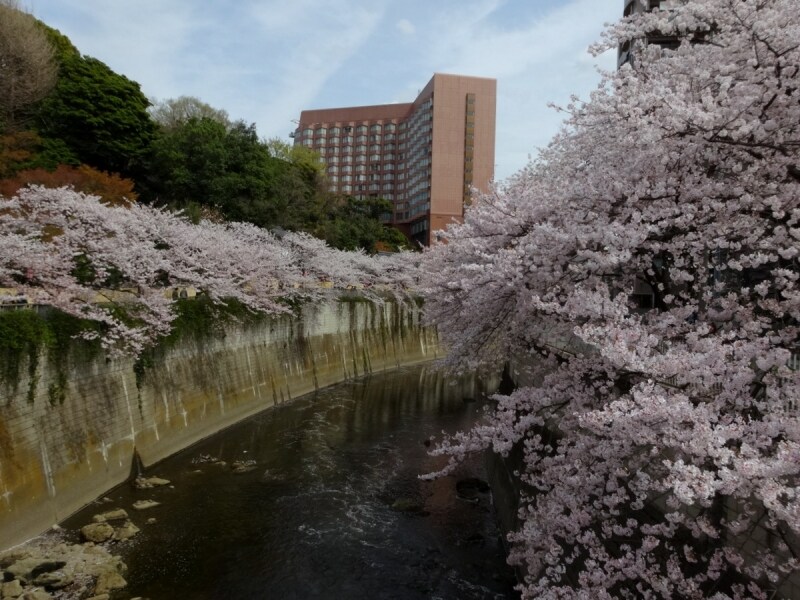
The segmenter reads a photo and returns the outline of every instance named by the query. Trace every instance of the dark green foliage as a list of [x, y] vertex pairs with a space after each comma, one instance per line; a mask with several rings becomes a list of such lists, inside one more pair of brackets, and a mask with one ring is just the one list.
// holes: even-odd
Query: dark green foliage
[[217, 120], [205, 117], [199, 119], [193, 118], [168, 130], [161, 130], [153, 143], [150, 158], [146, 198], [159, 200], [177, 208], [187, 208], [194, 204], [216, 209], [228, 220], [247, 221], [262, 226], [275, 226], [283, 207], [275, 197], [271, 184], [274, 178], [275, 165], [265, 145], [259, 141], [254, 126], [238, 122], [229, 127]]
[[36, 374], [41, 348], [51, 345], [53, 338], [52, 332], [43, 319], [35, 312], [28, 310], [0, 311], [0, 381], [11, 388], [15, 393], [18, 383], [20, 366], [27, 359], [29, 379], [33, 380]]
[[172, 324], [172, 330], [168, 336], [161, 341], [161, 346], [167, 347], [179, 341], [189, 339], [200, 341], [209, 339], [223, 330], [223, 326], [227, 323], [235, 322], [240, 323], [254, 323], [269, 317], [261, 313], [256, 313], [238, 301], [230, 299], [223, 303], [215, 303], [206, 296], [201, 295], [194, 299], [179, 299], [176, 304], [177, 317]]
[[69, 45], [59, 53], [59, 78], [55, 89], [41, 104], [37, 113], [36, 128], [41, 136], [55, 145], [60, 141], [78, 161], [105, 171], [119, 173], [129, 177], [138, 174], [140, 165], [147, 152], [156, 127], [147, 113], [149, 102], [142, 93], [138, 84], [116, 73], [98, 59], [82, 56]]
[[[226, 114], [190, 97], [164, 102], [152, 112], [161, 118], [158, 124], [148, 113], [149, 102], [136, 83], [116, 73], [99, 60], [83, 56], [63, 34], [40, 23], [52, 46], [59, 69], [58, 85], [37, 108], [35, 124], [37, 136], [19, 152], [17, 147], [26, 141], [6, 136], [7, 145], [0, 148], [0, 167], [12, 174], [22, 169], [43, 168], [52, 172], [59, 165], [86, 165], [133, 179], [141, 200], [183, 210], [195, 223], [203, 218], [249, 222], [261, 227], [304, 231], [322, 238], [336, 248], [350, 250], [361, 248], [369, 252], [407, 248], [405, 239], [398, 231], [381, 223], [380, 217], [392, 207], [380, 199], [358, 200], [329, 194], [324, 169], [315, 153], [300, 146], [291, 146], [279, 140], [260, 141], [254, 125], [228, 121]], [[91, 265], [77, 265], [77, 272], [91, 278]]]
[[20, 379], [20, 368], [26, 361], [29, 382], [27, 394], [29, 402], [33, 401], [38, 378], [37, 371], [41, 352], [46, 351], [56, 369], [55, 380], [47, 387], [51, 405], [64, 402], [68, 382], [67, 375], [69, 367], [68, 361], [71, 356], [82, 362], [88, 361], [98, 353], [100, 348], [99, 341], [78, 340], [74, 339], [85, 331], [100, 332], [98, 323], [78, 319], [55, 310], [41, 312], [25, 309], [23, 310], [0, 311], [0, 383], [15, 393]]
[[349, 196], [329, 211], [328, 218], [315, 233], [324, 239], [333, 247], [345, 250], [355, 250], [361, 248], [371, 252], [379, 250], [396, 251], [402, 248], [407, 248], [407, 240], [398, 230], [383, 224], [380, 219], [382, 215], [391, 212], [392, 206], [389, 201], [378, 198], [369, 198], [362, 201]]
[[217, 304], [204, 295], [193, 299], [179, 299], [176, 303], [177, 318], [172, 322], [172, 329], [169, 335], [160, 339], [156, 346], [145, 349], [137, 358], [133, 366], [137, 388], [141, 389], [147, 370], [162, 361], [167, 350], [179, 342], [190, 340], [199, 345], [219, 335], [224, 336], [224, 325], [231, 322], [242, 323], [255, 323], [269, 317], [262, 313], [256, 313], [237, 301], [233, 300]]

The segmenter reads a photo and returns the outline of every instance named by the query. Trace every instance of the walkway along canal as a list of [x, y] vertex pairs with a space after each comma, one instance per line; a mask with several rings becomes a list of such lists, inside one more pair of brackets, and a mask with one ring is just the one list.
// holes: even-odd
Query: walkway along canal
[[[271, 598], [470, 599], [513, 598], [514, 575], [505, 564], [490, 493], [483, 485], [485, 467], [478, 458], [464, 465], [452, 476], [433, 481], [421, 481], [417, 476], [438, 469], [443, 459], [429, 457], [426, 446], [432, 436], [469, 428], [481, 414], [489, 387], [474, 379], [449, 380], [425, 366], [413, 366], [336, 385], [256, 415], [169, 458], [143, 473], [169, 480], [172, 484], [150, 489], [137, 489], [129, 482], [109, 492], [107, 500], [91, 505], [62, 524], [77, 542], [77, 529], [91, 521], [94, 514], [123, 507], [142, 531], [129, 540], [112, 543], [112, 549], [128, 565], [128, 586], [114, 598], [210, 600]], [[145, 510], [134, 510], [133, 503], [144, 499], [161, 503]]]

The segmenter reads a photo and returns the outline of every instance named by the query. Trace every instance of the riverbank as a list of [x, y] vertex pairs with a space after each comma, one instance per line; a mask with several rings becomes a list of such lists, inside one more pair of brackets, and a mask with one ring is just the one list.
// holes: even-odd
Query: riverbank
[[108, 361], [102, 354], [82, 355], [78, 344], [65, 355], [44, 354], [27, 358], [19, 367], [17, 380], [0, 384], [0, 548], [7, 548], [38, 535], [129, 477], [135, 453], [147, 467], [214, 433], [256, 413], [343, 380], [436, 358], [440, 350], [435, 331], [421, 326], [419, 309], [411, 305], [332, 301], [328, 304], [302, 307], [296, 315], [230, 325], [201, 336], [189, 336], [145, 361]]
[[[79, 543], [82, 530], [99, 514], [124, 510], [139, 532], [127, 539], [98, 542], [127, 565], [126, 588], [113, 593], [116, 600], [140, 597], [152, 600], [241, 598], [270, 597], [308, 599], [333, 597], [414, 600], [498, 600], [515, 597], [513, 574], [505, 562], [483, 461], [477, 456], [449, 477], [425, 482], [417, 476], [440, 469], [443, 458], [428, 456], [431, 438], [471, 427], [481, 415], [494, 385], [471, 378], [452, 380], [422, 365], [361, 378], [331, 387], [268, 410], [239, 423], [146, 470], [146, 477], [158, 477], [155, 487], [125, 484], [109, 492], [107, 499], [86, 508], [62, 523], [65, 539]], [[111, 528], [123, 525], [127, 518], [120, 515]]]

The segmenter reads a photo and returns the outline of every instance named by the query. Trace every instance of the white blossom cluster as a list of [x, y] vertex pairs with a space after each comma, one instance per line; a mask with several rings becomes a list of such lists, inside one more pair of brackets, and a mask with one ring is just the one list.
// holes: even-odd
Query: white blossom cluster
[[[634, 47], [633, 62], [607, 75], [588, 102], [572, 101], [565, 128], [529, 167], [473, 204], [463, 224], [449, 228], [446, 242], [425, 253], [420, 276], [427, 314], [451, 349], [449, 363], [454, 369], [496, 368], [509, 360], [538, 367], [540, 375], [508, 396], [498, 396], [494, 412], [474, 430], [447, 439], [437, 452], [454, 457], [489, 448], [506, 455], [516, 446], [525, 454], [520, 476], [525, 486], [512, 559], [526, 568], [523, 598], [768, 598], [797, 572], [800, 528], [800, 377], [796, 368], [800, 328], [800, 5], [796, 0], [683, 0], [669, 3], [669, 9], [631, 15], [608, 29], [597, 51], [627, 43]], [[681, 42], [675, 50], [644, 42], [654, 32]], [[566, 330], [577, 342], [568, 348], [545, 331]]]
[[12, 289], [33, 304], [49, 305], [71, 315], [104, 324], [101, 342], [112, 354], [137, 353], [168, 333], [177, 307], [169, 289], [190, 287], [219, 304], [236, 300], [253, 311], [278, 314], [288, 312], [291, 300], [313, 301], [347, 289], [378, 300], [387, 294], [405, 295], [410, 281], [402, 272], [407, 256], [373, 257], [360, 252], [342, 252], [307, 234], [283, 232], [278, 235], [249, 224], [201, 222], [197, 225], [174, 213], [144, 205], [106, 206], [96, 198], [64, 188], [51, 189], [32, 185], [11, 198], [0, 197], [0, 288]]

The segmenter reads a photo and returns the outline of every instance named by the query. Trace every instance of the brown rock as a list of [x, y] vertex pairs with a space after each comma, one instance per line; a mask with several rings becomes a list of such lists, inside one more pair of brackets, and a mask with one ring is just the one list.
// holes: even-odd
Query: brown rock
[[118, 527], [114, 530], [113, 539], [118, 540], [123, 540], [128, 539], [134, 536], [141, 530], [130, 521], [126, 521], [123, 525]]
[[15, 580], [1, 584], [0, 586], [1, 590], [0, 596], [5, 600], [19, 597], [24, 591], [20, 581], [15, 579]]
[[121, 509], [117, 509], [92, 516], [95, 522], [104, 522], [111, 521], [124, 520], [128, 518], [128, 514], [125, 510], [120, 508]]
[[127, 586], [127, 583], [123, 577], [115, 570], [109, 569], [101, 573], [95, 586], [95, 594], [99, 595], [108, 593], [114, 590], [121, 589]]
[[48, 593], [42, 590], [31, 590], [25, 592], [20, 598], [20, 600], [52, 600], [52, 596]]
[[145, 478], [143, 477], [137, 477], [134, 482], [134, 486], [138, 489], [148, 489], [161, 486], [167, 485], [171, 484], [169, 480], [163, 479], [156, 477]]
[[107, 541], [114, 536], [114, 527], [107, 523], [92, 523], [81, 528], [81, 533], [84, 539], [91, 542], [99, 543]]
[[25, 558], [14, 563], [6, 568], [6, 572], [12, 577], [18, 579], [27, 584], [39, 576], [63, 568], [66, 563], [62, 561], [56, 561], [40, 558]]
[[51, 590], [61, 589], [73, 583], [74, 579], [63, 571], [55, 571], [40, 574], [33, 579], [32, 585], [44, 587]]

